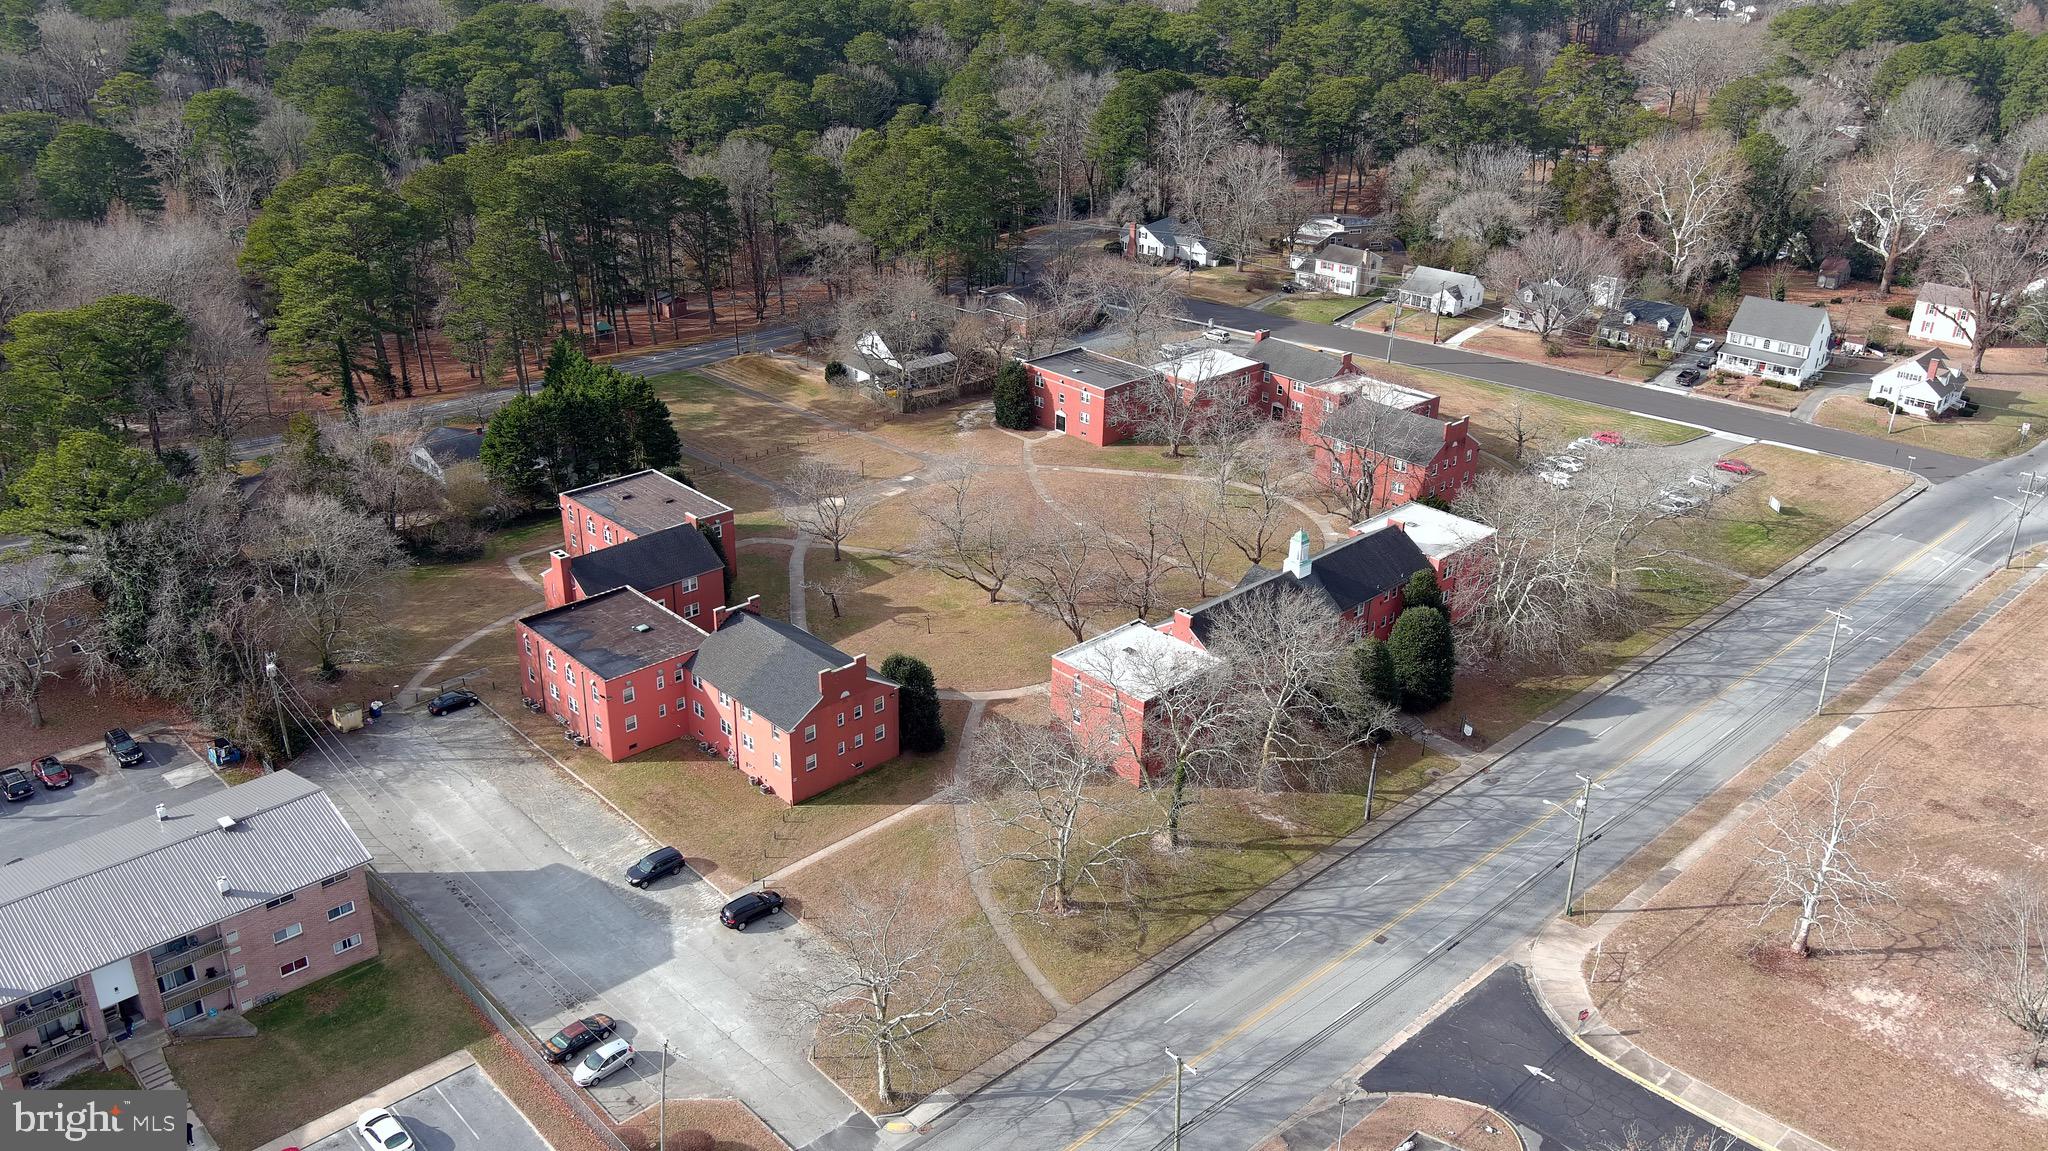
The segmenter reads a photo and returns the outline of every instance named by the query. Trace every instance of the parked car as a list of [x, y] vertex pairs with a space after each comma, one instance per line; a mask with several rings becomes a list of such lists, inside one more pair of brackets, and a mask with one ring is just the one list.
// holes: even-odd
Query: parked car
[[664, 846], [651, 852], [629, 867], [626, 874], [629, 885], [638, 888], [646, 888], [659, 878], [681, 872], [687, 862], [675, 847]]
[[1560, 489], [1569, 487], [1571, 480], [1571, 476], [1562, 472], [1551, 470], [1545, 470], [1535, 473], [1538, 479], [1551, 484]]
[[41, 782], [46, 790], [52, 790], [66, 788], [74, 781], [69, 766], [61, 762], [53, 756], [44, 756], [34, 761], [30, 770], [36, 779]]
[[630, 1043], [622, 1039], [614, 1039], [594, 1049], [579, 1062], [572, 1074], [573, 1081], [579, 1086], [590, 1087], [634, 1060], [635, 1052]]
[[1599, 446], [1591, 436], [1582, 436], [1567, 444], [1559, 454], [1568, 455], [1580, 453]]
[[1596, 443], [1606, 447], [1616, 447], [1624, 445], [1624, 438], [1617, 432], [1604, 430], [1595, 433], [1593, 437]]
[[355, 1129], [372, 1151], [411, 1151], [415, 1143], [400, 1118], [387, 1109], [379, 1108], [365, 1113], [357, 1121]]
[[148, 758], [146, 751], [124, 728], [109, 729], [105, 734], [105, 747], [118, 765], [123, 768], [136, 766], [147, 762]]
[[746, 893], [727, 903], [720, 911], [720, 921], [729, 928], [742, 931], [750, 923], [773, 914], [783, 909], [784, 898], [774, 891], [765, 891]]
[[1569, 473], [1577, 473], [1585, 467], [1584, 459], [1572, 456], [1553, 456], [1542, 461], [1542, 466], [1549, 470], [1563, 471]]
[[213, 737], [207, 751], [208, 762], [215, 766], [228, 766], [242, 762], [245, 757], [244, 750], [231, 741], [223, 737]]
[[1723, 458], [1717, 460], [1712, 466], [1718, 470], [1741, 476], [1746, 476], [1753, 473], [1753, 466], [1741, 460], [1730, 458]]
[[549, 1062], [560, 1063], [565, 1062], [584, 1049], [611, 1037], [616, 1029], [615, 1020], [601, 1013], [568, 1024], [542, 1044], [543, 1052]]
[[1676, 381], [1680, 386], [1689, 387], [1697, 385], [1703, 377], [1700, 369], [1696, 367], [1681, 369], [1676, 376]]
[[465, 690], [452, 690], [441, 693], [428, 702], [429, 715], [440, 716], [481, 703], [480, 697], [473, 693]]
[[27, 773], [17, 768], [8, 768], [0, 771], [0, 792], [9, 802], [20, 802], [28, 800], [33, 797], [35, 790], [34, 783]]
[[1695, 342], [1693, 346], [1695, 351], [1704, 352], [1711, 352], [1718, 347], [1718, 341], [1713, 338], [1701, 338]]

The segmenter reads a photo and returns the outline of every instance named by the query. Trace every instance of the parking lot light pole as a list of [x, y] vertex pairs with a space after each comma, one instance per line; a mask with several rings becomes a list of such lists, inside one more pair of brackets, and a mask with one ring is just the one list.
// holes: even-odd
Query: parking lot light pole
[[1199, 1074], [1198, 1069], [1184, 1060], [1169, 1048], [1161, 1048], [1174, 1064], [1174, 1107], [1173, 1130], [1171, 1144], [1173, 1151], [1179, 1151], [1181, 1145], [1180, 1138], [1182, 1131], [1182, 1073]]
[[661, 1045], [660, 1083], [658, 1105], [658, 1140], [657, 1151], [665, 1151], [666, 1085], [666, 1072], [669, 1056], [669, 1046], [664, 1036]]
[[1827, 609], [1827, 614], [1833, 618], [1833, 628], [1821, 679], [1814, 713], [1817, 717], [1823, 709], [1833, 661], [1840, 636], [1849, 631], [1846, 626], [1852, 620], [1842, 612], [1835, 609]]

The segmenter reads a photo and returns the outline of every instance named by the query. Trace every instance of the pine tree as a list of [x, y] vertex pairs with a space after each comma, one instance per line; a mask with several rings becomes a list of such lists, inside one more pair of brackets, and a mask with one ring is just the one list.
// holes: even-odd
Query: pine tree
[[1030, 429], [1036, 422], [1031, 402], [1031, 388], [1029, 375], [1022, 362], [1011, 360], [1005, 362], [997, 371], [993, 393], [995, 422], [998, 427], [1016, 430]]
[[1428, 607], [1409, 607], [1404, 610], [1396, 622], [1387, 645], [1398, 681], [1402, 708], [1412, 711], [1427, 710], [1451, 698], [1456, 667], [1455, 646], [1450, 626], [1442, 611]]
[[1413, 574], [1403, 589], [1403, 608], [1425, 607], [1443, 611], [1445, 607], [1445, 600], [1434, 570], [1426, 567]]
[[946, 738], [937, 689], [932, 671], [923, 660], [898, 652], [887, 657], [881, 667], [881, 675], [899, 684], [898, 707], [902, 750], [912, 753], [929, 753], [944, 748]]

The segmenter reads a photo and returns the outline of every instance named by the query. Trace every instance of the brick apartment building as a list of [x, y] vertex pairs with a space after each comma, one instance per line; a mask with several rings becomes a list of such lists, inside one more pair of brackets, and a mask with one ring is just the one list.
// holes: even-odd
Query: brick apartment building
[[1294, 534], [1285, 563], [1276, 571], [1254, 566], [1235, 588], [1153, 625], [1132, 620], [1052, 656], [1050, 695], [1053, 718], [1083, 742], [1112, 757], [1117, 773], [1134, 784], [1157, 767], [1147, 759], [1145, 726], [1150, 708], [1176, 685], [1216, 665], [1208, 650], [1216, 627], [1231, 605], [1250, 595], [1293, 593], [1318, 595], [1363, 637], [1387, 638], [1404, 605], [1404, 586], [1418, 571], [1436, 571], [1454, 618], [1481, 583], [1485, 569], [1477, 546], [1494, 533], [1490, 527], [1423, 505], [1409, 504], [1355, 526], [1350, 537], [1314, 554], [1305, 531]]
[[737, 570], [737, 536], [731, 507], [658, 471], [649, 470], [604, 480], [559, 495], [565, 545], [551, 554], [549, 569], [543, 575], [543, 593], [550, 608], [614, 587], [631, 586], [687, 618], [696, 619], [725, 602], [728, 572]]
[[850, 656], [798, 627], [759, 615], [756, 596], [735, 607], [715, 606], [695, 623], [634, 587], [621, 585], [517, 621], [525, 694], [612, 762], [677, 739], [695, 738], [790, 804], [801, 802], [894, 758], [898, 752], [897, 685], [869, 669], [865, 655]]
[[367, 877], [370, 854], [321, 789], [291, 772], [277, 772], [0, 868], [0, 1088], [11, 1090], [58, 1079], [73, 1069], [103, 1064], [117, 1041], [133, 1030], [182, 1026], [220, 1011], [246, 1009], [378, 954]]
[[[1427, 495], [1452, 501], [1477, 472], [1479, 445], [1466, 418], [1445, 420], [1439, 413], [1440, 397], [1376, 377], [1356, 365], [1349, 353], [1331, 353], [1272, 338], [1261, 330], [1248, 337], [1210, 342], [1148, 368], [1078, 347], [1023, 361], [1030, 379], [1037, 424], [1102, 447], [1128, 439], [1136, 427], [1128, 399], [1139, 382], [1158, 374], [1188, 389], [1202, 388], [1214, 397], [1238, 397], [1276, 421], [1291, 423], [1302, 442], [1310, 447], [1318, 479], [1328, 483], [1334, 471], [1363, 476], [1362, 455], [1373, 456], [1374, 504], [1399, 504]], [[1353, 446], [1321, 433], [1325, 418], [1350, 404], [1374, 404], [1388, 409], [1371, 422], [1373, 443]], [[1338, 469], [1334, 453], [1348, 453]]]

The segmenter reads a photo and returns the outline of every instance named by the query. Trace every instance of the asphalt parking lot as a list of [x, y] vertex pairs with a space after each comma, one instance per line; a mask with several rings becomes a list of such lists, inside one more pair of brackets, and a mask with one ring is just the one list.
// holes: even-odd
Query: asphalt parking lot
[[[33, 799], [17, 803], [0, 803], [0, 864], [15, 862], [115, 826], [152, 815], [157, 804], [187, 803], [223, 786], [216, 775], [184, 745], [165, 734], [137, 737], [149, 758], [145, 764], [126, 769], [117, 767], [103, 750], [95, 747], [84, 754], [59, 757], [74, 769], [71, 786], [51, 792], [38, 785]], [[26, 762], [10, 765], [26, 769]]]
[[736, 1097], [746, 1102], [793, 1145], [801, 1146], [841, 1123], [854, 1107], [806, 1058], [808, 1036], [767, 1005], [781, 988], [803, 978], [802, 927], [781, 913], [738, 933], [727, 930], [714, 917], [725, 897], [690, 870], [638, 891], [624, 883], [624, 869], [657, 845], [560, 770], [487, 709], [472, 708], [442, 718], [407, 710], [343, 738], [327, 757], [302, 757], [294, 768], [325, 786], [371, 850], [379, 873], [522, 1024], [543, 1039], [569, 1021], [598, 1012], [612, 1016], [639, 1056], [589, 1093], [617, 1120], [655, 1102], [662, 1040], [671, 1046], [667, 1083], [671, 1096]]
[[[420, 1151], [550, 1151], [550, 1146], [479, 1067], [471, 1066], [389, 1106], [407, 1128]], [[306, 1146], [302, 1151], [371, 1151], [352, 1125]]]
[[1520, 966], [1503, 966], [1361, 1077], [1359, 1086], [1369, 1092], [1414, 1092], [1458, 1098], [1489, 1107], [1541, 1141], [1524, 1139], [1529, 1146], [1576, 1148], [1664, 1145], [1661, 1139], [1686, 1133], [1689, 1141], [1713, 1135], [1716, 1151], [1755, 1151], [1749, 1144], [1717, 1130], [1689, 1112], [1609, 1068], [1558, 1031], [1538, 1003]]

